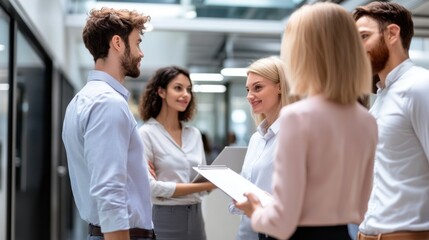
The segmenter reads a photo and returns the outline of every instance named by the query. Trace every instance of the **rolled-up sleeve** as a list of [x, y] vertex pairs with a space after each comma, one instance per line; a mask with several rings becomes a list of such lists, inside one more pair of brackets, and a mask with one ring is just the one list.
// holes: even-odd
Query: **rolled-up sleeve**
[[86, 114], [87, 119], [83, 119], [86, 123], [86, 128], [84, 138], [86, 142], [84, 152], [91, 178], [90, 181], [90, 196], [96, 200], [100, 223], [103, 232], [110, 232], [129, 228], [129, 224], [127, 204], [127, 192], [126, 188], [127, 180], [127, 156], [128, 142], [130, 138], [129, 121], [124, 121], [124, 118], [128, 118], [128, 110], [124, 108], [124, 100], [114, 95], [110, 96], [106, 95], [93, 103], [89, 114]]

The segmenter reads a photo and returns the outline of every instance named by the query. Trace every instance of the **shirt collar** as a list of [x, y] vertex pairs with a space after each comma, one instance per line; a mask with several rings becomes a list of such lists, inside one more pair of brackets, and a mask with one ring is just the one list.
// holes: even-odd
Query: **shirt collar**
[[[146, 121], [147, 124], [153, 124], [161, 126], [163, 125], [156, 120], [156, 119], [151, 117], [151, 118]], [[182, 121], [181, 122], [182, 129], [186, 129], [190, 127], [186, 122]]]
[[[390, 72], [388, 74], [385, 81], [385, 87], [383, 88], [387, 88], [389, 87], [395, 82], [399, 79], [399, 77], [403, 75], [406, 71], [414, 65], [414, 63], [409, 59], [407, 59], [397, 66]], [[379, 89], [383, 89], [379, 81], [377, 84], [376, 84]]]
[[275, 136], [278, 133], [280, 125], [278, 118], [277, 118], [266, 131], [265, 131], [267, 123], [266, 119], [265, 119], [259, 124], [257, 128], [257, 132], [266, 140], [268, 140]]
[[113, 89], [119, 93], [128, 101], [130, 94], [128, 90], [117, 80], [113, 77], [107, 73], [102, 71], [96, 70], [91, 70], [88, 75], [88, 79], [87, 80], [88, 82], [93, 81], [103, 81], [110, 85]]

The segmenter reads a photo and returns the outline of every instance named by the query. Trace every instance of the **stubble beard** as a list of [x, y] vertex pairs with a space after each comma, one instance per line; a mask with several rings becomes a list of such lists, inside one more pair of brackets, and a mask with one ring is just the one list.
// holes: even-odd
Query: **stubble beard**
[[131, 56], [130, 48], [128, 47], [127, 46], [125, 53], [122, 58], [121, 60], [122, 64], [122, 67], [125, 73], [125, 76], [129, 76], [130, 77], [135, 78], [139, 77], [140, 73], [140, 69], [138, 67], [138, 63], [140, 62], [140, 58], [135, 58]]

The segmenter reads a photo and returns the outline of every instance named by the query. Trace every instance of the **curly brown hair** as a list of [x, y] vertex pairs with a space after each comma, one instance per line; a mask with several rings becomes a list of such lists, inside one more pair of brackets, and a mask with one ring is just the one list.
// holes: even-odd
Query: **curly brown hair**
[[119, 36], [124, 40], [126, 48], [129, 48], [128, 38], [130, 34], [134, 29], [138, 29], [140, 34], [143, 34], [143, 30], [145, 29], [145, 23], [150, 21], [150, 16], [141, 14], [136, 11], [124, 10], [118, 10], [110, 8], [101, 8], [100, 10], [92, 9], [89, 14], [86, 24], [83, 30], [82, 37], [86, 47], [92, 55], [95, 62], [98, 58], [107, 58], [109, 47], [109, 42], [115, 34]]
[[[161, 110], [162, 104], [162, 98], [158, 94], [158, 88], [166, 89], [169, 83], [176, 77], [180, 74], [184, 75], [188, 78], [190, 82], [192, 88], [192, 83], [190, 80], [190, 76], [189, 72], [185, 69], [177, 66], [167, 66], [169, 67], [159, 68], [148, 82], [143, 92], [140, 97], [139, 104], [139, 110], [140, 116], [143, 121], [146, 121], [151, 118], [156, 118], [159, 114]], [[195, 97], [192, 91], [190, 92], [191, 98], [188, 106], [184, 112], [179, 112], [179, 121], [187, 121], [191, 120], [196, 111]]]

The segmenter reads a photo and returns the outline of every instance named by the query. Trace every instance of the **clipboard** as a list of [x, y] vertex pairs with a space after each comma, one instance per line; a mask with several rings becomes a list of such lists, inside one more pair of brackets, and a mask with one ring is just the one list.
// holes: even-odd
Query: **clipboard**
[[254, 193], [260, 200], [262, 207], [273, 201], [273, 197], [237, 173], [233, 171], [224, 165], [203, 165], [205, 166], [194, 167], [192, 168], [196, 171], [209, 181], [211, 182], [230, 197], [238, 202], [242, 202], [247, 200], [243, 193], [249, 192]]
[[[245, 146], [226, 146], [218, 155], [215, 159], [211, 164], [212, 165], [201, 165], [198, 167], [211, 166], [225, 166], [229, 168], [237, 173], [240, 173], [241, 171], [245, 156], [247, 152], [247, 147]], [[190, 182], [195, 183], [207, 181], [201, 174], [197, 174], [197, 176]]]

